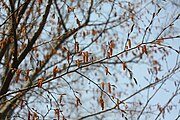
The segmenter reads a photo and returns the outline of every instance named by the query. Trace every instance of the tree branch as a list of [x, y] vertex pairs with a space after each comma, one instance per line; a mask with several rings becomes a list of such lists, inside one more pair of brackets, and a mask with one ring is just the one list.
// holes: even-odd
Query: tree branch
[[93, 5], [93, 0], [90, 1], [90, 6], [88, 12], [88, 16], [85, 23], [87, 25], [90, 19], [92, 7]]
[[19, 58], [19, 65], [21, 61], [22, 63], [22, 61], [26, 56], [29, 52], [30, 50], [31, 52], [32, 47], [37, 39], [41, 33], [46, 23], [47, 18], [49, 13], [52, 2], [52, 0], [48, 0], [48, 4], [47, 4], [45, 12], [43, 16], [43, 18], [37, 31], [34, 35], [32, 39], [31, 38], [31, 42], [29, 42], [26, 48], [22, 53]]
[[16, 18], [14, 10], [14, 2], [13, 4], [12, 0], [9, 0], [11, 8], [12, 18], [11, 20], [12, 24], [12, 28], [14, 39], [14, 54], [13, 52], [14, 60], [13, 58], [14, 62], [15, 64], [17, 61], [17, 53], [18, 45], [16, 35], [16, 26], [17, 28], [16, 22]]
[[13, 76], [15, 72], [15, 70], [13, 70], [13, 69], [17, 69], [19, 65], [23, 60], [32, 48], [33, 45], [41, 33], [43, 29], [46, 22], [47, 17], [49, 13], [52, 2], [52, 0], [49, 0], [48, 3], [48, 5], [46, 7], [45, 14], [44, 12], [43, 18], [40, 24], [40, 26], [36, 33], [34, 35], [31, 41], [27, 46], [26, 48], [20, 56], [18, 60], [16, 61], [18, 62], [13, 62], [12, 67], [12, 69], [11, 68], [5, 78], [4, 82], [0, 91], [0, 95], [2, 95], [6, 93], [7, 93], [9, 86], [10, 83]]
[[54, 0], [54, 3], [56, 7], [58, 14], [62, 23], [62, 25], [66, 33], [68, 31], [65, 24], [62, 16], [59, 8], [57, 4], [57, 0]]

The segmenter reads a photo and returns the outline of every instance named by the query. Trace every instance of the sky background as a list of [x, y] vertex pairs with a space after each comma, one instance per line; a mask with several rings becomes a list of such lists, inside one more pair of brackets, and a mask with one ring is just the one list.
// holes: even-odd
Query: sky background
[[[154, 81], [154, 75], [148, 73], [147, 68], [151, 68], [152, 66], [149, 60], [147, 55], [144, 54], [142, 60], [138, 63], [127, 63], [127, 66], [131, 69], [133, 73], [133, 77], [137, 78], [138, 85], [135, 85], [134, 81], [129, 79], [129, 75], [127, 71], [122, 71], [122, 65], [106, 65], [109, 69], [112, 75], [105, 76], [105, 70], [103, 65], [92, 66], [88, 69], [80, 69], [79, 72], [81, 72], [100, 86], [102, 81], [105, 82], [105, 86], [109, 82], [117, 87], [114, 87], [112, 94], [118, 96], [122, 100], [126, 98], [133, 93], [139, 90], [150, 83]], [[74, 94], [65, 81], [59, 78], [53, 82], [51, 82], [51, 86], [54, 86], [58, 88], [58, 92], [57, 90], [51, 91], [58, 100], [59, 98], [59, 93], [64, 93], [68, 94], [63, 98], [66, 99], [64, 109], [68, 110], [63, 113], [69, 115], [76, 120], [77, 114], [83, 116], [94, 113], [101, 110], [101, 108], [98, 101], [101, 92], [97, 88], [97, 87], [86, 79], [75, 73], [71, 74], [63, 77], [71, 84], [71, 86], [81, 94], [81, 101], [84, 103], [77, 109], [72, 105], [74, 104], [69, 105], [67, 104], [75, 101]], [[171, 23], [176, 17], [180, 12], [180, 0], [154, 0], [154, 3], [160, 6], [161, 10], [158, 16], [156, 16], [151, 27], [151, 33], [147, 32], [145, 39], [146, 43], [156, 38], [163, 28]], [[92, 55], [103, 57], [101, 47], [103, 46], [107, 47], [111, 40], [109, 36], [112, 36], [113, 41], [117, 42], [116, 47], [113, 52], [113, 55], [123, 50], [127, 37], [133, 23], [129, 19], [129, 26], [124, 24], [118, 26], [114, 28], [100, 38], [97, 43], [92, 44], [86, 51], [94, 53]], [[132, 47], [138, 45], [135, 43], [140, 43], [144, 34], [143, 30], [147, 27], [152, 17], [152, 13], [157, 12], [159, 8], [156, 6], [151, 4], [151, 0], [134, 0], [133, 3], [143, 2], [141, 7], [140, 5], [136, 11], [139, 11], [137, 18], [135, 15], [135, 21], [139, 21], [135, 24], [135, 28], [129, 37], [132, 41]], [[157, 110], [156, 104], [158, 104], [163, 106], [169, 99], [176, 88], [174, 86], [174, 81], [180, 81], [180, 71], [179, 71], [169, 79], [151, 100], [149, 104], [154, 105], [152, 109]], [[162, 71], [156, 75], [160, 78], [167, 74], [169, 70], [175, 66], [176, 61], [180, 62], [180, 58], [179, 58], [177, 53], [169, 49], [169, 55], [167, 55], [165, 60], [161, 60], [162, 54], [158, 53], [153, 55], [154, 59], [159, 61], [162, 65]], [[151, 88], [137, 95], [126, 101], [129, 109], [136, 110], [142, 110], [143, 106], [139, 107], [132, 103], [133, 102], [138, 104], [139, 100], [146, 102], [149, 98], [156, 91]], [[92, 14], [90, 23], [96, 23], [107, 20], [112, 4], [106, 3], [95, 15], [95, 12]], [[175, 105], [170, 113], [166, 112], [164, 120], [172, 120], [176, 118], [180, 113], [180, 95], [173, 99], [172, 105]], [[84, 29], [78, 32], [77, 39], [80, 44], [81, 49], [87, 45], [91, 42], [91, 38], [95, 38], [97, 36], [87, 35], [84, 40], [80, 35], [83, 30], [87, 31], [93, 28], [98, 30], [101, 28], [95, 27], [88, 27]], [[119, 117], [123, 119], [121, 113], [117, 110], [113, 110], [113, 112], [108, 112], [97, 116], [103, 120], [119, 120]], [[52, 36], [46, 33], [53, 31], [53, 27], [55, 28], [51, 23], [47, 23], [45, 28], [41, 35], [42, 41], [47, 40], [45, 41], [51, 40]], [[180, 19], [173, 24], [175, 24], [172, 31], [168, 29], [168, 30], [163, 33], [164, 36], [175, 35], [173, 36], [180, 35]], [[36, 108], [43, 113], [46, 109], [46, 104], [48, 107], [49, 103], [43, 104], [47, 102], [46, 99], [39, 99], [36, 101], [38, 104], [38, 106], [30, 106]], [[180, 38], [165, 41], [164, 44], [169, 45], [178, 50], [180, 50]], [[73, 28], [78, 26], [75, 20], [74, 14], [71, 11], [70, 20], [66, 27]], [[108, 97], [104, 95], [105, 109], [111, 108], [114, 104], [110, 101]], [[67, 41], [66, 47], [71, 49], [74, 44], [74, 40], [72, 35]], [[156, 113], [145, 116], [141, 116], [140, 120], [145, 120], [154, 119]], [[61, 57], [53, 56], [49, 63], [46, 67], [56, 62]], [[118, 16], [121, 16], [126, 10], [119, 9], [117, 6], [113, 9], [117, 11]], [[133, 57], [131, 53], [126, 57], [125, 55], [121, 57], [121, 61], [127, 61]], [[75, 12], [79, 21], [84, 19], [82, 14], [77, 14], [81, 12], [75, 9]], [[41, 60], [47, 51], [42, 49], [39, 59]], [[32, 91], [38, 96], [35, 92], [40, 92], [44, 90], [36, 88]], [[15, 86], [12, 86], [11, 90], [19, 89], [19, 84]], [[132, 120], [136, 120], [137, 115], [130, 115]], [[64, 63], [68, 63], [65, 60], [62, 64], [58, 64], [58, 67], [62, 68]], [[29, 103], [33, 102], [36, 97], [37, 96], [31, 97]], [[50, 111], [49, 115], [54, 117], [54, 111]], [[44, 92], [43, 96], [47, 97], [50, 93]], [[142, 31], [140, 34], [137, 27], [141, 27]], [[86, 120], [97, 119], [96, 116]], [[98, 17], [98, 12], [101, 13], [101, 17]], [[125, 105], [121, 105], [120, 108], [125, 108]], [[48, 71], [52, 72], [53, 66]], [[127, 1], [116, 0], [116, 1], [125, 2]], [[137, 32], [139, 36], [132, 38], [137, 34]], [[107, 61], [114, 61], [114, 58]], [[45, 87], [49, 86], [46, 83], [44, 86]], [[34, 65], [29, 64], [30, 68]], [[71, 2], [67, 0], [69, 5]], [[86, 0], [82, 1], [88, 3]], [[53, 13], [53, 6], [51, 11]], [[138, 16], [142, 14], [141, 18]], [[57, 16], [56, 18], [53, 20], [57, 20]], [[111, 25], [107, 25], [107, 29], [108, 27]], [[73, 57], [76, 59], [79, 57]], [[96, 96], [98, 99], [94, 99]], [[160, 84], [155, 87], [157, 88]], [[118, 36], [113, 36], [115, 34]], [[42, 73], [41, 77], [44, 75]]]

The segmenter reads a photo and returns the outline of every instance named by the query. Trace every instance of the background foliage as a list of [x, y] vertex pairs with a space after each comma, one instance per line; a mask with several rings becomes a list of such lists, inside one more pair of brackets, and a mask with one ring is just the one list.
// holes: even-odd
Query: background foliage
[[33, 120], [38, 119], [101, 119], [128, 119], [132, 120], [137, 119], [179, 119], [179, 112], [180, 107], [178, 98], [180, 94], [180, 83], [179, 79], [180, 65], [179, 54], [180, 46], [179, 37], [180, 39], [179, 29], [180, 5], [179, 1], [167, 0], [142, 0], [127, 1], [117, 0], [8, 0], [10, 1], [0, 0], [0, 69], [1, 73], [0, 90], [0, 119]]

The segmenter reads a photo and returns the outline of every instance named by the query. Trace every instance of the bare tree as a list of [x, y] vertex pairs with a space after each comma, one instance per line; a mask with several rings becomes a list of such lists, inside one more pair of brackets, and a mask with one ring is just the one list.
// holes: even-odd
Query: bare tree
[[8, 0], [10, 1], [0, 0], [0, 68], [1, 73], [0, 90], [0, 120], [20, 120], [55, 119], [59, 120], [72, 119], [113, 119], [118, 119], [122, 118], [127, 119], [156, 119], [165, 118], [169, 115], [173, 115], [175, 120], [179, 118], [179, 108], [177, 99], [180, 94], [180, 78], [178, 73], [180, 72], [180, 62], [179, 58], [180, 48], [179, 40], [180, 36], [178, 27], [180, 14], [178, 2], [170, 1], [155, 1], [151, 0], [147, 1], [97, 0]]

